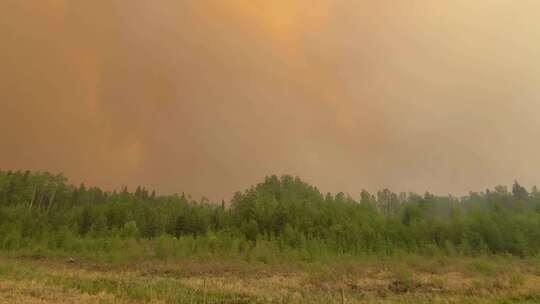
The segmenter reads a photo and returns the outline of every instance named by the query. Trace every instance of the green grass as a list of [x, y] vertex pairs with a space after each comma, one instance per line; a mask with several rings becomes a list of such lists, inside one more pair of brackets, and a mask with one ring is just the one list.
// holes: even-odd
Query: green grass
[[[156, 257], [134, 264], [110, 264], [82, 258], [48, 257], [33, 258], [25, 257], [0, 257], [0, 283], [9, 282], [23, 286], [33, 284], [58, 289], [67, 294], [90, 295], [100, 298], [101, 303], [210, 303], [341, 303], [342, 294], [347, 303], [537, 303], [540, 299], [540, 279], [530, 266], [532, 261], [508, 257], [447, 258], [425, 257], [423, 266], [421, 257], [410, 255], [397, 257], [343, 257], [339, 259], [320, 261], [305, 261], [301, 259], [282, 261], [260, 261], [256, 259], [248, 261], [242, 258], [193, 257], [162, 260]], [[431, 268], [441, 264], [440, 269]], [[499, 267], [500, 262], [507, 266]]]

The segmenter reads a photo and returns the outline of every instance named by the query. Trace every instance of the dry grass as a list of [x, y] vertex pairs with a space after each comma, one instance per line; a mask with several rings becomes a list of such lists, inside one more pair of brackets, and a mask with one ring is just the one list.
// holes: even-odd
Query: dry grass
[[66, 289], [56, 286], [47, 286], [38, 282], [32, 281], [6, 281], [2, 280], [0, 283], [0, 303], [12, 304], [13, 303], [26, 303], [30, 304], [53, 303], [65, 304], [70, 303], [118, 303], [114, 297], [105, 293], [90, 295], [86, 293], [82, 293], [75, 290]]
[[272, 265], [233, 260], [227, 261], [205, 261], [195, 260], [148, 262], [143, 264], [116, 266], [95, 264], [71, 259], [45, 259], [37, 260], [14, 258], [0, 258], [0, 303], [230, 303], [341, 303], [342, 293], [347, 303], [540, 303], [540, 278], [535, 266], [524, 260], [507, 259], [503, 261], [492, 259], [455, 258], [447, 261], [427, 260], [420, 262], [412, 257], [408, 259], [384, 259], [344, 260], [331, 263], [296, 263]]

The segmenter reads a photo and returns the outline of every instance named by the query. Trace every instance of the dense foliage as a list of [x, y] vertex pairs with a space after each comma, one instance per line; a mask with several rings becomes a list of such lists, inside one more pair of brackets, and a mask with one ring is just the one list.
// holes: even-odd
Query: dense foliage
[[537, 255], [540, 251], [540, 194], [535, 186], [531, 192], [515, 182], [511, 190], [503, 186], [459, 198], [451, 196], [437, 196], [432, 194], [394, 193], [386, 189], [373, 194], [363, 190], [357, 199], [344, 194], [322, 194], [318, 189], [290, 176], [269, 176], [263, 182], [243, 192], [236, 193], [229, 203], [211, 203], [207, 200], [195, 201], [184, 195], [156, 196], [155, 192], [139, 187], [132, 193], [125, 188], [118, 192], [104, 191], [97, 187], [75, 186], [68, 184], [64, 176], [47, 173], [0, 171], [0, 249], [15, 250], [38, 244], [51, 248], [71, 246], [69, 250], [77, 250], [82, 241], [110, 239], [140, 242], [163, 238], [193, 241], [199, 239], [214, 243], [212, 250], [223, 247], [252, 248], [260, 243], [271, 244], [281, 250], [298, 250], [316, 254], [326, 252], [349, 254], [388, 254], [399, 252], [462, 254], [466, 255], [506, 253], [521, 256]]

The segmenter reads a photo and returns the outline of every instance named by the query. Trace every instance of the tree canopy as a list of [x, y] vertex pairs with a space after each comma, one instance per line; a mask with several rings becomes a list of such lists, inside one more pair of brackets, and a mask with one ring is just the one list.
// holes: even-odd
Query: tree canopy
[[505, 253], [523, 256], [540, 253], [540, 194], [535, 187], [530, 191], [515, 181], [510, 192], [504, 185], [458, 198], [453, 196], [438, 196], [427, 192], [423, 195], [412, 193], [397, 193], [384, 189], [373, 194], [361, 189], [356, 198], [344, 193], [322, 193], [315, 187], [304, 182], [300, 178], [287, 175], [266, 177], [264, 181], [244, 191], [235, 193], [229, 202], [212, 203], [205, 199], [197, 201], [185, 195], [159, 195], [140, 185], [131, 193], [126, 186], [120, 191], [106, 191], [96, 187], [69, 184], [63, 175], [44, 172], [0, 171], [0, 247], [11, 247], [9, 240], [16, 236], [20, 239], [41, 239], [68, 232], [79, 238], [99, 238], [108, 237], [150, 239], [166, 235], [177, 238], [205, 236], [209, 233], [232, 236], [253, 244], [262, 240], [274, 242], [283, 248], [311, 248], [316, 245], [338, 253], [390, 253], [396, 250], [419, 252], [433, 249], [466, 254]]

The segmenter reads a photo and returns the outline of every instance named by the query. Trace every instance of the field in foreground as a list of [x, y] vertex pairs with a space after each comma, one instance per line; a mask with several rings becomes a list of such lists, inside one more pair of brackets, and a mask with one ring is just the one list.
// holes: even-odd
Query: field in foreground
[[298, 262], [276, 263], [269, 264], [232, 259], [188, 259], [173, 261], [148, 261], [135, 264], [111, 265], [74, 258], [47, 258], [9, 257], [0, 257], [0, 303], [540, 303], [540, 268], [537, 259], [518, 259], [510, 257], [453, 258], [447, 257], [426, 258], [421, 256], [345, 258], [338, 261], [309, 263]]

